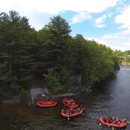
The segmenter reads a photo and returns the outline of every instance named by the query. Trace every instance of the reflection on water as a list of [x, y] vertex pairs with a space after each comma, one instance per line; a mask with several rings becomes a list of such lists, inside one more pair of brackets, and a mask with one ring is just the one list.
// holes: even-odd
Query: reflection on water
[[[63, 107], [62, 100], [62, 99], [58, 101], [58, 105], [56, 107], [48, 108], [40, 108], [36, 106], [17, 105], [5, 104], [0, 104], [0, 130], [111, 130], [111, 128], [106, 126], [100, 126], [97, 124], [97, 120], [98, 120], [100, 116], [107, 115], [120, 116], [118, 117], [126, 118], [130, 120], [130, 68], [128, 67], [121, 67], [120, 71], [118, 71], [116, 76], [106, 81], [101, 83], [100, 85], [93, 89], [91, 93], [87, 94], [83, 93], [76, 96], [73, 98], [78, 102], [76, 103], [82, 104], [85, 108], [85, 110], [83, 114], [79, 116], [75, 117], [74, 117], [69, 120], [61, 116], [60, 113]], [[130, 125], [127, 125], [126, 130], [130, 130]]]

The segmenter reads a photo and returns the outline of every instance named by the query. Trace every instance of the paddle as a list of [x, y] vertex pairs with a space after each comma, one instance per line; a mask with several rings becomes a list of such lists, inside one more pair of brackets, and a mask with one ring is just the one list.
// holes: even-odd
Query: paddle
[[103, 123], [99, 123], [99, 126], [103, 125], [101, 124]]
[[130, 121], [127, 121], [128, 124], [130, 124]]
[[66, 107], [66, 104], [62, 110], [62, 113]]
[[102, 124], [99, 119], [97, 119], [97, 123], [100, 127]]
[[68, 121], [70, 119], [68, 116]]
[[112, 130], [114, 130], [114, 127], [112, 127]]
[[41, 95], [46, 97], [46, 95], [44, 94]]
[[87, 109], [83, 108], [84, 111], [87, 111], [85, 110]]

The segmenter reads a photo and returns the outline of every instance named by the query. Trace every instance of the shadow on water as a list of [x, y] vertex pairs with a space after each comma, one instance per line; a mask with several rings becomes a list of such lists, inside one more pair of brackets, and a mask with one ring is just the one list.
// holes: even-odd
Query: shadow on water
[[[130, 120], [130, 93], [130, 81], [129, 83], [130, 75], [130, 68], [128, 67], [121, 67], [120, 71], [118, 71], [116, 76], [100, 84], [95, 88], [93, 88], [92, 92], [87, 94], [85, 93], [81, 93], [75, 96], [74, 98], [78, 104], [83, 105], [85, 109], [85, 110], [82, 114], [82, 115], [68, 119], [61, 116], [60, 113], [63, 108], [62, 99], [58, 100], [58, 102], [57, 106], [50, 108], [40, 108], [36, 106], [29, 106], [17, 104], [14, 105], [10, 104], [0, 104], [0, 130], [111, 130], [111, 128], [106, 126], [100, 126], [97, 124], [97, 120], [98, 120], [100, 116], [106, 115], [110, 115], [116, 116]], [[127, 125], [126, 130], [130, 130], [130, 125]]]

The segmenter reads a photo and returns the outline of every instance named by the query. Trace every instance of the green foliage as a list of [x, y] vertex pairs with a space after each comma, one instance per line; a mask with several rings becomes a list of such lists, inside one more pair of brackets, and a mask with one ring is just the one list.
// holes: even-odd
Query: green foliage
[[2, 74], [1, 72], [1, 76], [0, 79], [3, 81], [9, 81], [10, 80], [9, 77], [9, 71], [5, 72]]
[[125, 53], [124, 52], [120, 50], [116, 50], [115, 52], [115, 56], [116, 55], [119, 57], [123, 56], [121, 57], [125, 56]]
[[116, 50], [115, 54], [118, 56], [119, 60], [119, 62], [125, 61], [126, 62], [130, 63], [130, 50], [124, 51], [126, 52], [118, 51]]
[[47, 38], [50, 40], [46, 40], [45, 44], [44, 48], [45, 46], [46, 51], [44, 52], [45, 56], [45, 60], [48, 61], [50, 61], [49, 67], [52, 68], [56, 66], [56, 67], [59, 66], [64, 66], [64, 64], [66, 56], [64, 56], [68, 53], [65, 53], [68, 48], [68, 44], [67, 44], [69, 39], [70, 39], [69, 33], [71, 32], [70, 26], [68, 24], [65, 19], [64, 19], [59, 16], [58, 16], [51, 18], [51, 21], [46, 25], [45, 26], [42, 31], [45, 39]]
[[128, 50], [124, 52], [126, 55], [130, 55], [130, 50]]
[[19, 85], [15, 82], [13, 82], [10, 87], [15, 90], [18, 91], [21, 89], [21, 86]]
[[51, 92], [52, 90], [52, 93], [56, 93], [61, 92], [61, 91], [70, 87], [74, 81], [74, 78], [69, 71], [68, 72], [65, 68], [61, 68], [59, 73], [60, 73], [59, 75], [56, 71], [55, 72], [53, 68], [49, 69], [48, 70], [48, 74], [44, 74], [47, 84], [48, 87]]
[[21, 103], [26, 103], [28, 99], [27, 100], [27, 95], [25, 90], [23, 89], [22, 88], [19, 95], [19, 99]]
[[130, 63], [130, 56], [126, 56], [125, 61], [129, 63]]
[[63, 85], [65, 89], [69, 88], [74, 82], [74, 76], [72, 76], [71, 72], [64, 68], [59, 69], [62, 71], [60, 71], [60, 75], [59, 79], [60, 81]]
[[58, 93], [58, 92], [69, 88], [74, 82], [74, 75], [81, 75], [82, 79], [82, 84], [88, 86], [100, 81], [105, 78], [108, 74], [110, 70], [112, 70], [119, 60], [118, 57], [122, 56], [126, 56], [126, 61], [130, 61], [129, 56], [128, 58], [129, 51], [125, 52], [118, 51], [114, 52], [111, 48], [107, 47], [104, 45], [100, 44], [93, 40], [86, 40], [81, 34], [77, 34], [75, 37], [71, 37], [70, 34], [71, 30], [69, 25], [67, 21], [60, 16], [56, 16], [50, 19], [50, 22], [37, 32], [35, 29], [31, 28], [26, 17], [22, 17], [15, 11], [9, 11], [9, 14], [3, 13], [0, 17], [0, 46], [1, 50], [0, 55], [0, 84], [3, 84], [3, 87], [9, 86], [9, 87], [14, 93], [18, 93], [21, 89], [21, 93], [25, 93], [23, 89], [27, 89], [32, 86], [33, 72], [33, 66], [37, 66], [44, 74], [47, 83], [48, 89], [54, 93]]
[[48, 88], [51, 92], [55, 94], [56, 93], [57, 93], [63, 89], [64, 89], [64, 86], [60, 85], [62, 84], [60, 83], [58, 78], [56, 74], [54, 74], [54, 72], [53, 68], [49, 68], [51, 69], [48, 69], [48, 74], [44, 74], [47, 84]]
[[0, 90], [0, 100], [3, 100], [8, 98], [9, 97], [8, 94], [1, 89]]
[[[32, 67], [34, 63], [33, 62], [34, 58], [34, 54], [30, 52], [33, 47], [34, 43], [33, 44], [34, 38], [32, 38], [32, 37], [34, 30], [31, 29], [27, 18], [25, 17], [21, 17], [18, 15], [20, 14], [15, 11], [9, 11], [9, 14], [4, 13], [1, 17], [0, 15], [0, 49], [1, 47], [0, 60], [1, 65], [0, 68], [0, 76], [1, 82], [10, 83], [10, 88], [16, 91], [22, 86], [23, 88], [27, 88], [27, 82], [31, 82], [30, 81], [32, 78]], [[24, 86], [23, 84], [24, 81]]]

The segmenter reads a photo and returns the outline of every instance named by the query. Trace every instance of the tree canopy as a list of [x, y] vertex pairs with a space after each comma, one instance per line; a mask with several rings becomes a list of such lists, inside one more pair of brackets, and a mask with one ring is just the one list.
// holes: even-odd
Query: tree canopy
[[52, 92], [56, 93], [63, 90], [68, 89], [71, 85], [75, 83], [75, 76], [80, 76], [82, 85], [87, 87], [107, 77], [109, 71], [113, 69], [118, 62], [118, 58], [117, 53], [110, 48], [104, 45], [100, 44], [93, 40], [88, 40], [84, 38], [81, 34], [77, 34], [74, 38], [70, 35], [71, 29], [67, 21], [60, 16], [59, 15], [51, 18], [49, 23], [44, 26], [41, 30], [37, 31], [29, 25], [28, 19], [25, 17], [21, 17], [18, 12], [14, 11], [10, 11], [9, 14], [3, 12], [0, 16], [0, 50], [1, 48], [0, 55], [0, 84], [1, 88], [7, 88], [13, 90], [15, 93], [21, 89], [26, 89], [32, 86], [33, 73], [33, 67], [36, 65], [43, 74], [46, 81], [48, 87]]

